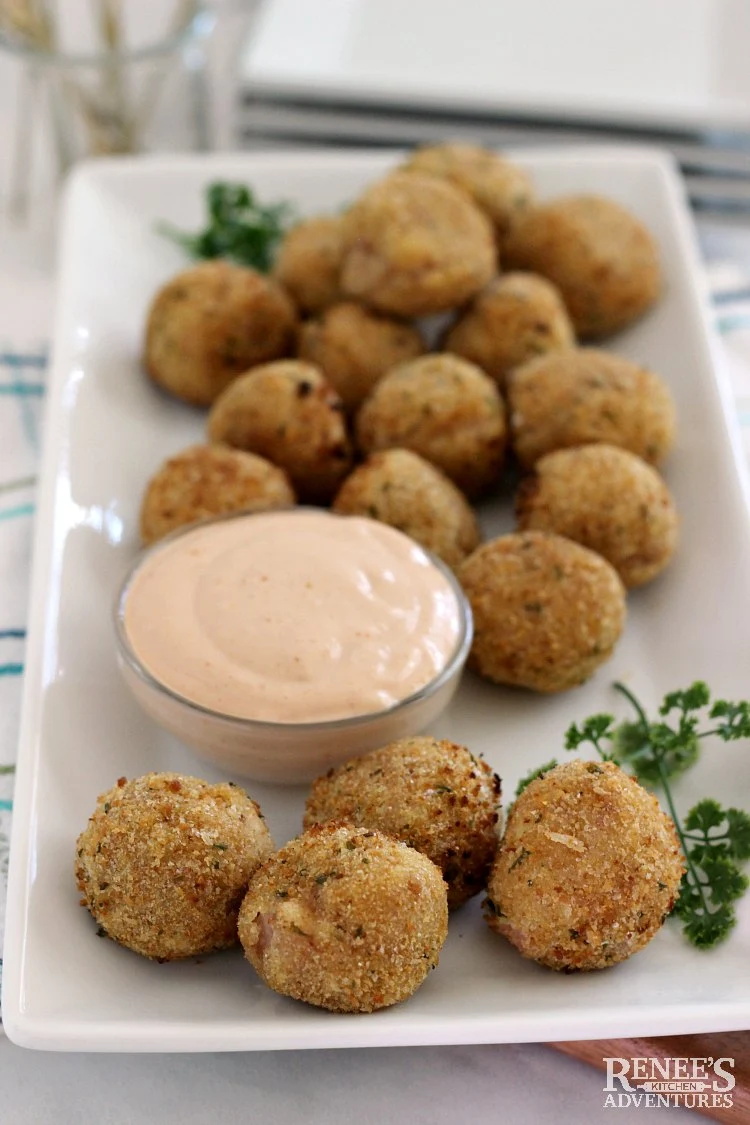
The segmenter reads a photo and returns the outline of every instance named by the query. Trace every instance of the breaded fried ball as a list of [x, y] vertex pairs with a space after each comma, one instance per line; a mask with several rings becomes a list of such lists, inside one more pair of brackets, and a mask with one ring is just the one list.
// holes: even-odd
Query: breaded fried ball
[[474, 638], [468, 664], [481, 675], [497, 683], [523, 687], [545, 693], [560, 692], [585, 682], [611, 654], [624, 628], [626, 609], [624, 587], [615, 569], [599, 555], [563, 537], [537, 530], [500, 536], [477, 549], [460, 567], [457, 574], [471, 605], [474, 621]]
[[667, 566], [676, 548], [678, 529], [678, 517], [669, 489], [654, 468], [632, 453], [607, 444], [593, 444], [549, 453], [536, 463], [535, 470], [521, 481], [516, 501], [516, 515], [519, 529], [555, 532], [594, 550], [614, 566], [626, 587], [635, 587], [651, 581]]
[[454, 568], [478, 546], [481, 537], [476, 515], [461, 491], [435, 466], [409, 450], [394, 449], [373, 454], [345, 480], [334, 500], [333, 510], [342, 514], [367, 516], [399, 529]]
[[622, 961], [643, 948], [659, 930], [677, 900], [684, 865], [674, 825], [654, 797], [612, 762], [573, 760], [551, 770], [529, 784], [509, 809], [505, 833], [490, 876], [484, 914], [490, 927], [508, 939], [523, 955], [553, 969], [567, 971], [602, 969]]
[[369, 188], [344, 216], [344, 255], [340, 280], [343, 293], [382, 312], [405, 317], [417, 317], [445, 311], [461, 305], [490, 280], [496, 270], [497, 256], [491, 223], [464, 192], [447, 182], [430, 176], [404, 172], [394, 173]]
[[102, 934], [148, 958], [165, 961], [190, 957], [233, 946], [237, 940], [237, 915], [252, 873], [273, 853], [273, 843], [258, 805], [243, 790], [230, 783], [214, 784], [174, 773], [150, 773], [130, 781], [122, 777], [112, 789], [99, 796], [96, 809], [78, 839], [75, 872], [79, 889]]
[[461, 358], [447, 354], [433, 354], [416, 359], [393, 369], [379, 382], [360, 410], [356, 420], [357, 441], [365, 453], [394, 448], [410, 449], [435, 465], [469, 496], [475, 496], [497, 481], [504, 460], [507, 432], [504, 403], [494, 382], [476, 366]]
[[575, 335], [561, 296], [554, 286], [543, 278], [531, 274], [516, 272], [501, 275], [478, 293], [446, 335], [443, 344], [445, 350], [463, 357], [477, 364], [503, 388], [508, 371], [541, 354], [575, 346]]
[[291, 228], [284, 238], [279, 248], [273, 270], [273, 276], [291, 296], [298, 308], [305, 313], [318, 313], [340, 299], [339, 279], [343, 250], [342, 222], [339, 216], [317, 216], [300, 222]]
[[467, 192], [491, 220], [501, 240], [519, 216], [531, 206], [535, 194], [531, 179], [526, 171], [488, 148], [466, 143], [455, 142], [417, 148], [403, 167], [407, 170], [444, 178]]
[[598, 340], [614, 334], [642, 316], [659, 298], [663, 286], [658, 250], [650, 233], [636, 217], [615, 201], [595, 195], [577, 195], [557, 199], [529, 210], [515, 224], [504, 245], [504, 265], [510, 269], [526, 270], [543, 275], [553, 282], [561, 292], [579, 340]]
[[268, 986], [286, 996], [337, 1012], [368, 1012], [400, 1002], [413, 994], [436, 963], [447, 934], [447, 888], [438, 868], [423, 854], [378, 832], [334, 823], [314, 827], [282, 848], [254, 875], [240, 911], [239, 936], [248, 960]]
[[317, 365], [340, 396], [346, 409], [351, 412], [356, 411], [378, 381], [390, 368], [423, 354], [426, 349], [423, 339], [415, 327], [368, 310], [352, 301], [331, 306], [320, 318], [306, 321], [300, 328], [298, 350], [299, 358]]
[[424, 736], [401, 740], [344, 763], [314, 782], [305, 807], [304, 828], [329, 821], [344, 821], [362, 828], [374, 828], [419, 850], [439, 867], [448, 886], [448, 907], [453, 910], [484, 888], [498, 844], [501, 782], [488, 765], [460, 745]]
[[148, 375], [165, 390], [188, 403], [200, 406], [209, 406], [230, 383], [251, 366], [288, 355], [295, 342], [296, 314], [292, 303], [278, 284], [256, 271], [224, 261], [211, 260], [189, 268], [167, 283], [156, 295], [149, 310], [146, 330], [144, 364]]
[[233, 383], [214, 404], [208, 419], [209, 440], [255, 453], [266, 458], [287, 472], [301, 500], [327, 503], [351, 468], [352, 452], [343, 414], [343, 404], [317, 367], [290, 359], [253, 368]]
[[543, 455], [554, 450], [596, 442], [602, 442], [628, 449], [655, 466], [662, 462], [673, 445], [675, 433], [675, 410], [671, 393], [661, 378], [654, 373], [622, 357], [591, 348], [576, 348], [539, 357], [514, 370], [507, 378], [507, 392], [512, 444], [521, 466], [530, 467]]
[[255, 454], [220, 446], [196, 445], [183, 450], [166, 460], [149, 481], [142, 502], [140, 516], [140, 531], [143, 544], [150, 544], [180, 527], [214, 516], [237, 511], [260, 511], [291, 506], [296, 503], [296, 497], [286, 472]]

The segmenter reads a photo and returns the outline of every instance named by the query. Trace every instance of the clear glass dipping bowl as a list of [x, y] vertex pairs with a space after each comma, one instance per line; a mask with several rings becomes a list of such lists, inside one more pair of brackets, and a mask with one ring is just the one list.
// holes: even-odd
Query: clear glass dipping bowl
[[132, 647], [125, 628], [125, 611], [129, 591], [136, 573], [153, 554], [178, 537], [218, 520], [253, 517], [246, 511], [190, 525], [158, 541], [138, 556], [121, 586], [113, 609], [118, 663], [125, 682], [146, 715], [205, 759], [228, 773], [261, 782], [296, 784], [309, 782], [333, 766], [372, 749], [426, 730], [448, 706], [456, 690], [472, 643], [473, 625], [470, 606], [453, 572], [443, 562], [425, 550], [431, 562], [449, 582], [459, 608], [460, 629], [456, 645], [443, 670], [419, 690], [384, 710], [335, 720], [306, 723], [288, 723], [243, 719], [209, 709], [171, 690], [146, 669]]

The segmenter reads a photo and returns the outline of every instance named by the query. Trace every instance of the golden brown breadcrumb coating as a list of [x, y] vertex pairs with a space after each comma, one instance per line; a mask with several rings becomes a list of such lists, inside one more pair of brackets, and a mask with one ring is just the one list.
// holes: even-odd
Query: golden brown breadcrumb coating
[[661, 378], [652, 372], [622, 357], [592, 348], [577, 348], [548, 354], [529, 361], [508, 375], [507, 390], [512, 445], [521, 466], [530, 467], [544, 454], [557, 449], [603, 441], [627, 449], [655, 466], [662, 462], [673, 445], [675, 432], [675, 410], [671, 393]]
[[380, 315], [351, 301], [331, 306], [321, 317], [305, 321], [300, 328], [298, 351], [299, 358], [317, 365], [342, 399], [347, 411], [355, 411], [370, 393], [378, 381], [390, 368], [423, 354], [427, 349], [417, 328], [398, 320]]
[[370, 1012], [409, 998], [436, 964], [447, 933], [447, 887], [438, 868], [421, 853], [376, 831], [331, 823], [314, 827], [282, 848], [254, 875], [239, 913], [239, 936], [247, 957], [266, 984], [281, 994], [338, 1012]]
[[392, 448], [410, 449], [432, 463], [469, 496], [474, 496], [498, 481], [504, 458], [507, 430], [504, 403], [494, 382], [476, 366], [461, 358], [447, 354], [434, 354], [418, 358], [391, 370], [378, 384], [357, 415], [356, 430], [359, 445], [367, 453]]
[[341, 218], [337, 216], [317, 216], [302, 221], [291, 228], [282, 240], [273, 269], [273, 276], [291, 296], [297, 307], [304, 313], [318, 313], [340, 299], [339, 276], [343, 251], [343, 235]]
[[215, 445], [196, 445], [183, 450], [166, 460], [148, 482], [141, 506], [140, 527], [142, 542], [149, 544], [179, 528], [206, 518], [236, 511], [258, 511], [291, 506], [296, 503], [295, 493], [285, 472], [267, 460], [254, 454]]
[[392, 449], [372, 455], [346, 478], [334, 499], [333, 510], [342, 514], [367, 516], [399, 529], [454, 568], [478, 546], [481, 537], [476, 515], [463, 494], [443, 473], [419, 455], [408, 450]]
[[285, 470], [300, 498], [315, 503], [329, 501], [352, 464], [352, 449], [346, 427], [341, 400], [317, 368], [301, 361], [289, 360], [255, 367], [234, 382], [214, 404], [208, 419], [209, 440], [259, 454]]
[[455, 909], [484, 888], [498, 843], [501, 782], [488, 765], [458, 744], [425, 736], [400, 740], [342, 764], [314, 782], [305, 806], [304, 827], [337, 819], [365, 828], [374, 828], [405, 843], [426, 855], [439, 867], [448, 886], [448, 909]]
[[508, 371], [539, 355], [575, 346], [575, 334], [559, 291], [546, 279], [530, 274], [517, 272], [504, 274], [492, 281], [477, 294], [447, 333], [443, 342], [444, 350], [464, 357], [478, 365], [503, 388]]
[[343, 293], [380, 311], [404, 317], [419, 317], [452, 309], [464, 303], [495, 274], [497, 257], [491, 223], [464, 192], [443, 180], [414, 173], [396, 172], [369, 187], [346, 213], [343, 220], [345, 248], [340, 280]]
[[288, 355], [294, 347], [296, 330], [296, 312], [286, 293], [272, 280], [254, 270], [213, 259], [191, 267], [170, 280], [155, 296], [150, 307], [146, 329], [144, 363], [148, 375], [163, 388], [177, 397], [197, 406], [209, 406], [230, 383], [251, 366]]
[[500, 243], [513, 224], [532, 204], [535, 194], [530, 176], [524, 169], [490, 149], [469, 143], [451, 142], [417, 148], [402, 168], [406, 170], [444, 178], [468, 193], [474, 201], [488, 216], [496, 229]]
[[505, 268], [526, 270], [543, 275], [553, 282], [561, 292], [579, 340], [598, 340], [616, 333], [644, 314], [659, 298], [663, 286], [658, 250], [650, 233], [636, 217], [614, 200], [595, 195], [576, 195], [556, 199], [528, 210], [513, 227], [504, 245]]
[[573, 760], [551, 770], [529, 784], [509, 809], [505, 832], [490, 877], [484, 915], [491, 928], [508, 939], [525, 956], [553, 969], [568, 971], [602, 969], [621, 961], [643, 948], [661, 927], [677, 898], [684, 865], [674, 825], [653, 796], [613, 763]]
[[95, 811], [77, 841], [76, 878], [85, 904], [99, 926], [99, 933], [146, 957], [166, 961], [195, 956], [234, 945], [237, 939], [237, 914], [252, 873], [273, 851], [273, 843], [258, 806], [242, 789], [227, 783], [211, 784], [196, 778], [170, 773], [151, 773], [129, 781], [124, 778], [99, 797]]
[[592, 444], [549, 453], [537, 461], [534, 471], [521, 480], [516, 500], [516, 515], [519, 529], [550, 531], [569, 538], [599, 553], [613, 565], [627, 587], [639, 586], [652, 580], [667, 566], [676, 548], [678, 531], [678, 517], [669, 489], [656, 470], [633, 453], [607, 444]]
[[460, 567], [457, 574], [471, 605], [474, 621], [474, 637], [468, 665], [491, 681], [546, 692], [558, 692], [584, 683], [611, 654], [624, 626], [626, 611], [624, 587], [615, 569], [596, 553], [559, 536], [536, 530], [502, 536], [483, 544]]

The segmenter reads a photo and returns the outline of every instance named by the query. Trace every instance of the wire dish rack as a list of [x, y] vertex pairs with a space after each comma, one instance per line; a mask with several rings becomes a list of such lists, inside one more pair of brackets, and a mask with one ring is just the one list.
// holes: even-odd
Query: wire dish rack
[[324, 146], [403, 147], [457, 140], [499, 148], [577, 144], [652, 144], [671, 153], [681, 170], [693, 210], [717, 220], [750, 222], [750, 121], [747, 132], [720, 130], [697, 131], [623, 126], [600, 122], [486, 114], [371, 102], [305, 100], [289, 96], [258, 93], [246, 86], [241, 95], [238, 117], [238, 137], [245, 148]]

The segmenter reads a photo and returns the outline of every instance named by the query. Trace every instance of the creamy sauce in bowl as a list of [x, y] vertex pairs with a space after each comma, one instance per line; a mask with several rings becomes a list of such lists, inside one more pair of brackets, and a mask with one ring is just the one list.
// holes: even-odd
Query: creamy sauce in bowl
[[454, 659], [465, 632], [465, 612], [447, 574], [410, 538], [385, 524], [363, 518], [338, 516], [319, 509], [298, 509], [239, 516], [198, 525], [156, 547], [136, 569], [125, 591], [122, 623], [129, 647], [146, 672], [170, 691], [207, 710], [240, 719], [293, 724], [325, 722], [386, 711], [429, 685]]

